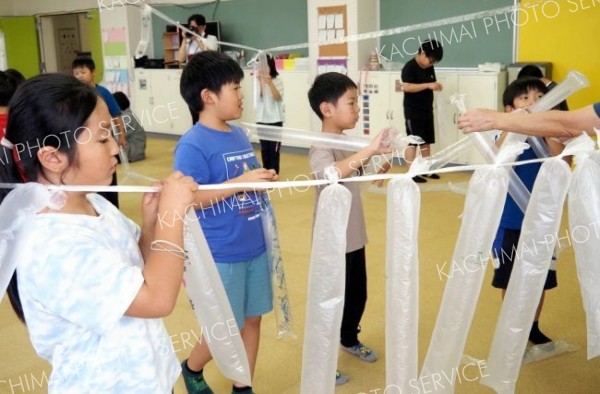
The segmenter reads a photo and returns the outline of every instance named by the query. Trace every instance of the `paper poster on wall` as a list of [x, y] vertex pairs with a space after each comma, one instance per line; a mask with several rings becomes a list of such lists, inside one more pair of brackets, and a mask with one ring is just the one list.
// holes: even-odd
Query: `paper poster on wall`
[[343, 58], [321, 58], [317, 60], [317, 74], [322, 74], [328, 72], [336, 72], [341, 73], [346, 75], [348, 70], [347, 65], [347, 59]]
[[347, 43], [340, 43], [323, 45], [322, 43], [328, 41], [332, 41], [346, 37], [347, 26], [346, 5], [337, 6], [320, 7], [317, 9], [318, 15], [318, 28], [319, 52], [319, 56], [323, 57], [332, 56], [348, 56], [348, 48]]
[[129, 60], [127, 54], [127, 37], [125, 27], [120, 28], [113, 28], [103, 29], [102, 33], [104, 60], [105, 69], [103, 79], [103, 83], [108, 90], [113, 93], [120, 90], [129, 96], [130, 89], [129, 86]]

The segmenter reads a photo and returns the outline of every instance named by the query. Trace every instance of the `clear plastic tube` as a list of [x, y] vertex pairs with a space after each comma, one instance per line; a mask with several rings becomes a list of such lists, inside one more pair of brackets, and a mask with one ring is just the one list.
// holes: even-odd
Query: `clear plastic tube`
[[[242, 122], [240, 124], [249, 138], [256, 136], [260, 139], [282, 142], [282, 144], [296, 144], [320, 146], [335, 149], [354, 151], [359, 151], [369, 145], [372, 141], [370, 138], [355, 136], [316, 132], [290, 128], [253, 124]], [[421, 144], [425, 142], [419, 137], [415, 136], [402, 136], [393, 130], [389, 129], [389, 134], [382, 139], [382, 144], [388, 144], [403, 156], [404, 150], [409, 144]]]
[[[508, 170], [509, 178], [508, 192], [522, 212], [526, 211], [530, 193], [522, 181], [512, 169]], [[487, 140], [486, 135], [479, 133], [470, 133], [468, 136], [475, 146], [485, 159], [487, 163], [495, 163], [498, 155], [498, 150], [492, 141]], [[456, 94], [451, 97], [451, 102], [455, 104], [461, 114], [466, 112], [465, 98], [465, 94]], [[503, 149], [513, 149], [514, 145], [521, 141], [516, 138], [509, 142], [510, 135], [516, 133], [510, 133], [503, 145]], [[505, 155], [505, 160], [512, 161], [518, 157], [516, 153], [511, 155]]]

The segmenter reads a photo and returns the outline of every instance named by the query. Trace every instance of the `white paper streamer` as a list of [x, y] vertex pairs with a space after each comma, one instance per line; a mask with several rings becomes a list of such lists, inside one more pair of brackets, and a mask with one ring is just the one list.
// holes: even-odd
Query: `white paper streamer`
[[213, 258], [201, 228], [195, 211], [189, 209], [185, 218], [185, 247], [190, 258], [185, 263], [184, 280], [185, 288], [193, 310], [198, 320], [203, 325], [203, 337], [207, 342], [212, 356], [220, 371], [229, 379], [251, 386], [251, 374], [244, 345], [229, 302]]
[[340, 330], [344, 304], [345, 274], [346, 232], [350, 212], [352, 195], [347, 188], [336, 183], [325, 188], [320, 195], [313, 232], [313, 240], [309, 273], [306, 312], [305, 334], [303, 348], [301, 387], [301, 394], [329, 394], [334, 392], [336, 368], [340, 343]]
[[419, 299], [418, 238], [420, 203], [420, 193], [418, 187], [408, 175], [391, 181], [388, 185], [387, 214], [386, 269], [386, 313], [385, 317], [386, 325], [385, 331], [386, 357], [386, 387], [398, 388], [403, 392], [412, 392], [408, 382], [416, 381], [418, 374], [418, 319]]
[[526, 212], [512, 270], [489, 355], [487, 372], [488, 376], [482, 377], [481, 383], [492, 388], [502, 394], [513, 393], [521, 366], [534, 316], [540, 300], [556, 242], [556, 237], [547, 238], [557, 234], [561, 219], [564, 202], [571, 177], [571, 171], [564, 160], [556, 158], [548, 161], [543, 164], [535, 182], [529, 206]]
[[464, 348], [475, 310], [493, 241], [499, 225], [508, 187], [508, 174], [505, 168], [492, 167], [478, 170], [472, 176], [467, 193], [462, 223], [451, 262], [449, 278], [446, 284], [439, 312], [420, 377], [427, 380], [434, 374], [444, 374], [451, 377], [452, 383], [435, 391], [439, 393], [453, 393], [455, 376], [453, 370], [458, 366], [463, 355]]
[[588, 154], [581, 154], [576, 156], [576, 165], [569, 193], [568, 207], [569, 217], [569, 231], [575, 241], [576, 237], [579, 242], [573, 242], [578, 277], [580, 284], [587, 325], [587, 358], [591, 359], [600, 355], [600, 264], [598, 264], [598, 256], [600, 256], [600, 241], [598, 237], [600, 224], [600, 182], [600, 152], [596, 151]]

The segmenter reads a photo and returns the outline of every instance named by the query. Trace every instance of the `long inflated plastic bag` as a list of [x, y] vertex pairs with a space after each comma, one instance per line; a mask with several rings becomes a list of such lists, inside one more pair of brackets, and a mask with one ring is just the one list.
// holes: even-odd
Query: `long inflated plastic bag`
[[224, 288], [208, 245], [201, 228], [195, 211], [191, 210], [185, 216], [185, 248], [188, 252], [189, 258], [186, 262], [184, 274], [184, 283], [189, 300], [198, 320], [203, 328], [203, 336], [202, 340], [206, 340], [212, 356], [220, 371], [229, 379], [251, 386], [251, 375], [245, 348]]
[[348, 189], [338, 184], [332, 184], [321, 191], [314, 226], [306, 310], [305, 334], [303, 348], [303, 357], [301, 387], [301, 394], [329, 394], [334, 392], [336, 370], [339, 347], [341, 322], [344, 303], [345, 275], [346, 230], [348, 223], [352, 196]]
[[283, 265], [275, 215], [272, 205], [268, 199], [267, 193], [261, 193], [260, 197], [261, 216], [268, 257], [272, 276], [274, 309], [276, 321], [278, 338], [291, 337], [295, 337], [293, 330], [293, 321], [290, 307], [285, 274]]
[[535, 313], [541, 297], [556, 243], [556, 238], [562, 215], [564, 202], [571, 177], [570, 168], [564, 160], [557, 158], [547, 161], [542, 165], [533, 188], [529, 205], [525, 215], [509, 284], [502, 305], [498, 322], [487, 362], [487, 375], [481, 379], [481, 383], [492, 388], [499, 393], [513, 393], [519, 373]]
[[386, 330], [385, 334], [386, 342], [386, 388], [398, 388], [403, 392], [410, 392], [409, 382], [418, 379], [418, 312], [419, 304], [418, 295], [419, 291], [418, 248], [418, 235], [420, 204], [420, 193], [418, 187], [409, 176], [391, 180], [388, 184], [387, 215], [386, 285]]
[[598, 264], [598, 256], [600, 256], [600, 241], [599, 237], [600, 229], [600, 181], [600, 152], [596, 151], [585, 156], [576, 156], [576, 165], [569, 193], [568, 207], [569, 211], [569, 226], [575, 252], [577, 271], [580, 284], [587, 325], [587, 358], [591, 359], [600, 355], [600, 264]]
[[458, 367], [462, 357], [467, 337], [479, 296], [492, 244], [499, 224], [507, 193], [508, 183], [508, 174], [505, 167], [487, 167], [476, 170], [471, 179], [467, 193], [462, 223], [454, 251], [440, 308], [430, 344], [420, 376], [424, 379], [431, 379], [432, 374], [444, 374], [449, 377], [452, 383], [436, 389], [438, 393], [453, 393], [455, 374], [453, 370]]
[[54, 209], [60, 209], [64, 204], [64, 193], [57, 191], [49, 191], [47, 187], [38, 183], [30, 182], [16, 187], [5, 197], [0, 207], [0, 222], [3, 228], [0, 232], [0, 302], [1, 302], [11, 279], [15, 271], [17, 262], [10, 257], [12, 250], [16, 248], [14, 237], [20, 226], [38, 212], [47, 207]]

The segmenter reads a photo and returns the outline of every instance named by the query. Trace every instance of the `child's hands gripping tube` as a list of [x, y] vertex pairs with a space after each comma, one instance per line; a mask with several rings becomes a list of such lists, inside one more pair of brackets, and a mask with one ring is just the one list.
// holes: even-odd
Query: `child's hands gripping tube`
[[174, 222], [185, 217], [187, 211], [194, 203], [195, 193], [198, 189], [198, 185], [190, 176], [184, 176], [180, 171], [175, 171], [166, 178], [161, 181], [161, 188], [158, 205], [158, 211], [163, 219], [168, 223]]

